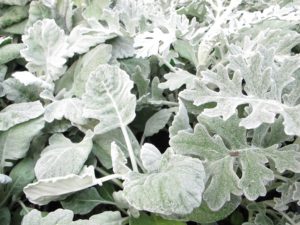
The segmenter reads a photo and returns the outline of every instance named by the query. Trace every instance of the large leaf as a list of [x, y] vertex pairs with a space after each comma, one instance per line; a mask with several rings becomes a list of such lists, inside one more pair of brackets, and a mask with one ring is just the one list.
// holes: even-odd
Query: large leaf
[[[111, 152], [111, 143], [114, 142], [118, 145], [126, 156], [128, 155], [127, 148], [124, 138], [124, 137], [120, 128], [116, 128], [118, 129], [115, 129], [105, 133], [106, 134], [95, 135], [93, 139], [94, 143], [93, 148], [93, 152], [99, 160], [103, 166], [107, 169], [111, 169], [112, 167]], [[130, 129], [127, 126], [127, 132], [129, 133], [129, 137], [133, 148], [136, 153], [138, 152], [140, 148], [139, 144], [136, 139], [136, 138]]]
[[18, 195], [22, 193], [24, 187], [30, 183], [35, 179], [34, 168], [34, 160], [30, 158], [25, 158], [17, 164], [11, 171], [9, 175], [12, 179], [12, 183], [9, 184], [7, 188], [6, 193], [8, 195]]
[[93, 133], [88, 131], [85, 137], [80, 143], [72, 143], [69, 139], [65, 138], [62, 134], [54, 134], [49, 140], [49, 145], [42, 151], [41, 156], [38, 160], [35, 166], [35, 173], [38, 180], [43, 179], [65, 176], [69, 174], [78, 174], [81, 170], [91, 151], [93, 145], [92, 141]]
[[94, 169], [91, 165], [90, 167], [84, 168], [80, 175], [71, 174], [61, 177], [52, 178], [46, 179], [42, 179], [39, 181], [28, 185], [24, 188], [24, 192], [26, 196], [29, 201], [35, 204], [42, 205], [48, 204], [49, 202], [58, 200], [66, 198], [69, 194], [91, 187], [99, 183], [95, 178]]
[[11, 223], [11, 214], [8, 208], [4, 207], [6, 208], [1, 208], [0, 211], [0, 220], [2, 225], [10, 225]]
[[114, 37], [116, 37], [119, 32], [118, 29], [115, 29], [108, 26], [106, 26], [94, 19], [90, 19], [86, 21], [85, 21], [73, 28], [68, 38], [68, 42], [69, 46], [68, 48], [70, 53], [77, 53], [81, 54], [87, 52], [89, 49], [91, 47], [104, 42], [108, 39], [110, 39]]
[[185, 223], [184, 222], [174, 221], [169, 220], [161, 218], [162, 217], [152, 215], [150, 216], [147, 215], [143, 213], [143, 214], [140, 215], [140, 217], [136, 218], [131, 217], [129, 223], [131, 225], [185, 225]]
[[105, 225], [122, 225], [124, 219], [122, 218], [120, 213], [116, 211], [106, 211], [102, 213], [95, 215], [91, 216], [88, 220], [78, 220], [73, 222], [74, 213], [70, 210], [57, 209], [56, 211], [52, 212], [51, 212], [45, 216], [39, 211], [35, 209], [31, 210], [27, 215], [26, 214], [22, 221], [22, 225], [100, 225], [98, 224]]
[[193, 212], [187, 215], [181, 216], [182, 217], [175, 216], [174, 219], [178, 220], [189, 221], [193, 221], [199, 223], [205, 223], [205, 224], [209, 223], [213, 223], [217, 221], [221, 220], [227, 217], [238, 207], [241, 202], [241, 198], [233, 195], [231, 201], [225, 203], [225, 204], [221, 209], [217, 211], [213, 211], [209, 208], [205, 202], [202, 202], [201, 206], [193, 210]]
[[62, 201], [61, 202], [62, 206], [66, 209], [72, 210], [75, 214], [78, 214], [83, 215], [88, 213], [92, 211], [97, 205], [102, 204], [112, 204], [114, 203], [104, 199], [98, 192], [96, 188], [92, 187], [87, 189], [86, 189], [74, 194], [74, 195], [70, 196], [66, 199]]
[[12, 182], [12, 179], [8, 176], [4, 174], [0, 174], [0, 184], [7, 184]]
[[30, 120], [38, 117], [44, 113], [44, 109], [42, 105], [39, 101], [35, 101], [35, 102], [12, 104], [8, 106], [0, 112], [0, 131], [4, 131], [16, 125]]
[[21, 5], [23, 6], [27, 4], [30, 0], [1, 0], [0, 3], [2, 4], [17, 5]]
[[125, 220], [127, 220], [126, 218], [122, 218], [120, 212], [116, 211], [105, 211], [105, 212], [91, 216], [88, 220], [79, 220], [69, 223], [60, 223], [57, 225], [101, 225], [123, 225]]
[[44, 126], [44, 120], [41, 118], [28, 121], [15, 126], [6, 131], [0, 132], [0, 165], [1, 169], [8, 166], [12, 166], [14, 164], [9, 160], [17, 160], [24, 157], [29, 149], [30, 143], [34, 136], [36, 136]]
[[[204, 197], [209, 207], [213, 210], [219, 210], [230, 198], [231, 193], [237, 195], [244, 193], [249, 200], [254, 200], [261, 196], [266, 195], [267, 191], [265, 185], [274, 179], [273, 171], [264, 165], [269, 161], [273, 161], [277, 170], [282, 173], [286, 170], [290, 170], [296, 172], [300, 171], [300, 163], [299, 165], [300, 154], [296, 145], [291, 145], [278, 149], [278, 145], [273, 145], [267, 148], [255, 146], [247, 143], [247, 136], [246, 129], [239, 127], [240, 119], [234, 116], [225, 121], [220, 118], [213, 118], [201, 116], [198, 118], [200, 122], [195, 126], [193, 134], [185, 131], [181, 131], [171, 139], [170, 144], [176, 153], [194, 155], [206, 160], [207, 173], [210, 178], [207, 188], [204, 193]], [[239, 178], [234, 167], [237, 163], [241, 170], [242, 174], [241, 178]]]
[[168, 150], [162, 157], [158, 170], [148, 174], [130, 173], [124, 183], [124, 195], [130, 205], [139, 210], [144, 210], [156, 213], [160, 213], [166, 215], [181, 214], [187, 214], [200, 205], [202, 200], [202, 193], [204, 189], [205, 172], [200, 160], [185, 156], [173, 154], [171, 150]]
[[70, 222], [72, 222], [73, 218], [74, 215], [72, 211], [68, 210], [59, 209], [55, 210], [57, 211], [51, 212], [47, 215], [43, 217], [41, 212], [35, 209], [34, 209], [27, 214], [26, 214], [22, 221], [22, 225], [56, 225], [65, 223]]
[[63, 30], [56, 24], [54, 20], [50, 19], [45, 19], [37, 21], [30, 29], [29, 27], [27, 34], [23, 35], [22, 39], [27, 48], [21, 50], [21, 54], [28, 62], [26, 66], [30, 72], [34, 72], [40, 75], [46, 75], [48, 80], [56, 80], [64, 73], [66, 69], [64, 65], [67, 61], [67, 57], [71, 55], [68, 52], [68, 45], [66, 41], [66, 36]]
[[84, 117], [97, 119], [101, 122], [94, 129], [95, 133], [99, 134], [104, 133], [119, 127], [125, 126], [131, 122], [135, 117], [136, 97], [130, 92], [133, 87], [133, 82], [129, 78], [128, 74], [124, 71], [115, 66], [105, 65], [101, 65], [91, 74], [86, 85], [86, 92], [83, 96], [83, 100], [85, 104], [83, 113]]
[[85, 86], [89, 76], [91, 72], [93, 72], [99, 65], [107, 63], [110, 60], [111, 56], [112, 48], [110, 45], [105, 44], [101, 44], [96, 47], [88, 52], [83, 57], [79, 59], [75, 67], [74, 81], [73, 84], [72, 89], [72, 93], [79, 97], [85, 92]]
[[76, 124], [83, 125], [87, 123], [87, 119], [82, 116], [83, 110], [83, 103], [80, 99], [76, 98], [66, 98], [61, 100], [55, 101], [45, 107], [45, 112], [44, 116], [45, 120], [49, 123], [54, 121], [55, 119], [57, 120], [61, 120], [64, 118], [69, 120], [76, 125]]
[[[274, 57], [274, 48], [266, 49], [262, 47], [256, 51], [248, 54], [232, 54], [229, 58], [230, 64], [226, 67], [218, 65], [216, 71], [207, 70], [202, 73], [202, 79], [198, 81], [196, 87], [191, 90], [185, 90], [179, 95], [185, 99], [193, 101], [195, 105], [199, 106], [211, 102], [217, 103], [216, 107], [204, 110], [202, 114], [212, 117], [221, 116], [226, 120], [235, 113], [237, 107], [244, 104], [249, 104], [251, 110], [248, 115], [240, 121], [240, 125], [248, 129], [256, 128], [263, 123], [273, 123], [275, 119], [276, 114], [281, 114], [284, 119], [285, 132], [289, 135], [300, 135], [300, 109], [300, 105], [296, 103], [299, 98], [299, 92], [293, 97], [293, 101], [287, 97], [283, 98], [285, 94], [283, 90], [288, 86], [298, 81], [293, 77], [294, 73], [299, 67], [299, 60], [296, 58], [287, 58], [281, 63], [276, 63]], [[218, 89], [212, 89], [207, 85], [215, 84]], [[232, 75], [228, 72], [228, 68], [236, 72]], [[242, 85], [242, 81], [245, 81], [245, 85]]]

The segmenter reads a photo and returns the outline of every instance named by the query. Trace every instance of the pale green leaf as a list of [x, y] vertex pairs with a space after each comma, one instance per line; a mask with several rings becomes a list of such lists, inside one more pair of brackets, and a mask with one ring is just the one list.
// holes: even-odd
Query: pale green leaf
[[12, 181], [11, 177], [8, 176], [4, 174], [0, 174], [0, 185], [3, 184], [7, 184], [12, 182]]
[[152, 31], [147, 31], [143, 33], [138, 34], [134, 39], [134, 46], [136, 50], [136, 57], [141, 58], [145, 58], [150, 56], [159, 54], [163, 54], [169, 51], [169, 48], [172, 43], [176, 40], [176, 35], [172, 32], [164, 32], [159, 28], [155, 27]]
[[177, 220], [192, 221], [199, 223], [213, 223], [228, 217], [233, 211], [237, 209], [237, 208], [241, 202], [241, 198], [236, 196], [232, 196], [230, 201], [225, 203], [225, 204], [221, 209], [217, 211], [213, 211], [209, 208], [205, 202], [202, 202], [201, 206], [193, 210], [193, 212], [187, 215], [181, 216], [174, 216], [174, 218], [175, 219]]
[[294, 185], [295, 187], [295, 191], [293, 192], [293, 196], [292, 196], [294, 201], [297, 201], [297, 204], [300, 205], [300, 182], [296, 182]]
[[159, 84], [158, 87], [162, 89], [168, 89], [171, 91], [177, 90], [178, 89], [184, 85], [186, 85], [187, 90], [188, 89], [192, 89], [194, 86], [194, 84], [196, 76], [184, 70], [180, 69], [176, 70], [176, 71], [165, 74], [164, 77], [167, 80], [164, 82]]
[[[245, 129], [239, 126], [240, 119], [234, 116], [225, 121], [220, 118], [213, 118], [201, 116], [198, 118], [200, 122], [194, 127], [194, 134], [186, 131], [181, 131], [170, 140], [170, 144], [176, 153], [192, 155], [196, 155], [206, 161], [206, 170], [210, 180], [204, 193], [204, 198], [211, 209], [216, 210], [220, 209], [226, 202], [230, 200], [230, 194], [241, 195], [243, 192], [248, 199], [253, 200], [265, 195], [267, 191], [265, 186], [270, 181], [274, 180], [274, 176], [273, 171], [266, 167], [266, 163], [273, 161], [276, 169], [280, 172], [287, 170], [296, 172], [300, 170], [299, 163], [299, 153], [296, 145], [292, 145], [278, 149], [278, 145], [273, 145], [267, 148], [247, 144], [247, 134]], [[238, 177], [235, 170], [236, 165], [241, 168], [242, 176]]]
[[3, 170], [4, 167], [9, 167], [14, 164], [9, 160], [17, 160], [23, 158], [26, 154], [28, 150], [33, 137], [37, 135], [44, 126], [44, 120], [40, 118], [28, 121], [17, 125], [13, 127], [6, 131], [0, 132], [0, 166]]
[[72, 211], [68, 210], [59, 209], [55, 210], [57, 211], [51, 212], [45, 216], [42, 216], [42, 213], [39, 211], [35, 209], [34, 209], [24, 216], [24, 217], [21, 225], [57, 225], [63, 223], [72, 222], [73, 218], [74, 215]]
[[204, 189], [204, 184], [205, 174], [204, 169], [200, 160], [189, 157], [173, 154], [169, 149], [162, 157], [158, 171], [148, 174], [130, 173], [124, 183], [124, 195], [130, 205], [139, 210], [145, 210], [150, 212], [159, 213], [166, 215], [179, 214], [179, 215], [191, 213], [192, 210], [200, 205], [202, 200], [202, 193]]
[[[5, 8], [5, 10], [1, 13], [0, 22], [0, 27], [1, 29], [10, 27], [24, 20], [28, 17], [28, 6], [21, 6], [13, 5], [15, 6], [10, 6]], [[5, 45], [8, 46], [16, 46], [19, 44], [14, 44], [12, 45]], [[19, 51], [18, 54], [19, 56]]]
[[187, 225], [183, 222], [176, 221], [164, 219], [158, 216], [152, 215], [147, 215], [143, 213], [143, 214], [140, 215], [140, 217], [136, 218], [131, 217], [129, 223], [131, 225]]
[[16, 79], [12, 78], [8, 78], [3, 82], [4, 94], [5, 94], [7, 99], [16, 103], [27, 102], [35, 101], [39, 100], [39, 95], [42, 91], [43, 90], [40, 86], [34, 85], [28, 85], [26, 86]]
[[76, 124], [83, 125], [87, 123], [87, 119], [82, 116], [83, 110], [83, 101], [77, 98], [66, 98], [61, 100], [55, 101], [51, 103], [45, 107], [44, 119], [49, 123], [53, 122], [55, 120], [62, 120], [63, 118], [67, 119], [76, 125]]
[[27, 33], [22, 36], [22, 39], [27, 48], [21, 50], [21, 54], [28, 62], [26, 66], [30, 72], [34, 72], [40, 75], [46, 75], [48, 80], [56, 80], [65, 72], [66, 68], [64, 65], [67, 61], [67, 57], [71, 56], [73, 54], [68, 53], [68, 45], [66, 41], [66, 36], [63, 30], [57, 25], [53, 19], [45, 19], [35, 22], [33, 26], [28, 29]]
[[10, 225], [11, 223], [11, 214], [8, 208], [6, 207], [2, 208], [0, 210], [0, 220], [2, 225]]
[[87, 5], [86, 6], [85, 10], [83, 11], [83, 15], [85, 18], [89, 18], [100, 19], [103, 11], [111, 2], [111, 0], [89, 0]]
[[187, 110], [184, 104], [180, 99], [179, 102], [179, 107], [177, 112], [173, 119], [172, 124], [169, 128], [169, 132], [170, 138], [176, 135], [179, 131], [184, 130], [188, 131], [192, 131], [192, 129], [189, 123], [189, 119]]
[[24, 103], [12, 104], [8, 106], [0, 112], [0, 131], [4, 131], [9, 129], [18, 124], [34, 119], [38, 117], [44, 113], [44, 109], [42, 105], [39, 101], [34, 101], [36, 102], [28, 102]]
[[107, 26], [106, 26], [94, 19], [90, 19], [88, 20], [83, 22], [73, 28], [69, 36], [67, 41], [69, 46], [68, 50], [70, 54], [77, 53], [81, 54], [86, 52], [88, 51], [90, 47], [96, 46], [98, 44], [103, 43], [107, 40], [116, 37], [118, 33], [118, 31]]
[[81, 58], [78, 61], [74, 69], [74, 80], [71, 92], [75, 94], [76, 96], [80, 97], [85, 91], [85, 86], [89, 76], [91, 72], [93, 72], [99, 65], [107, 63], [110, 59], [112, 55], [112, 49], [111, 45], [103, 44], [101, 44], [96, 47], [92, 49], [88, 52]]
[[27, 4], [30, 0], [0, 0], [0, 3], [3, 4], [15, 5], [19, 5], [23, 6]]
[[133, 87], [133, 82], [129, 78], [128, 74], [124, 71], [115, 66], [105, 65], [101, 65], [91, 74], [86, 85], [86, 93], [83, 95], [84, 107], [83, 115], [88, 118], [98, 119], [101, 122], [94, 128], [95, 133], [100, 134], [107, 132], [116, 128], [128, 125], [135, 117], [136, 97], [130, 92]]
[[171, 109], [162, 109], [154, 114], [147, 120], [144, 131], [144, 136], [146, 137], [151, 136], [157, 133], [166, 126], [166, 125], [170, 119], [170, 118], [172, 114], [173, 113]]
[[[235, 113], [237, 106], [245, 104], [249, 104], [251, 109], [248, 115], [240, 120], [240, 125], [248, 129], [257, 128], [263, 123], [273, 123], [275, 119], [275, 114], [281, 114], [284, 119], [285, 133], [289, 135], [300, 135], [299, 125], [300, 123], [299, 119], [300, 117], [299, 111], [300, 105], [291, 105], [282, 99], [284, 87], [297, 81], [292, 77], [294, 73], [299, 67], [298, 58], [285, 59], [282, 63], [276, 64], [274, 57], [274, 49], [264, 49], [262, 46], [259, 50], [249, 56], [247, 55], [236, 54], [229, 57], [230, 64], [226, 67], [218, 65], [216, 71], [209, 70], [202, 72], [202, 79], [197, 82], [197, 84], [193, 90], [185, 90], [179, 95], [187, 100], [191, 100], [198, 106], [208, 103], [213, 102], [217, 103], [217, 107], [205, 109], [202, 114], [212, 117], [221, 116], [226, 120]], [[217, 85], [218, 89], [212, 89], [207, 86], [211, 84]], [[232, 76], [228, 74], [228, 69], [236, 71]], [[245, 81], [244, 94], [242, 88], [242, 80]]]
[[111, 145], [111, 152], [112, 164], [113, 170], [115, 174], [126, 174], [130, 172], [131, 170], [126, 166], [127, 162], [127, 160], [124, 154], [118, 145], [114, 142], [112, 142]]
[[55, 134], [49, 138], [49, 145], [42, 152], [40, 157], [36, 163], [34, 170], [38, 180], [50, 178], [59, 177], [65, 176], [69, 174], [78, 174], [81, 170], [91, 151], [93, 146], [92, 141], [93, 133], [88, 131], [83, 140], [79, 143], [72, 143], [69, 139], [65, 138], [63, 134]]
[[147, 143], [145, 143], [142, 147], [140, 153], [140, 157], [142, 161], [144, 168], [149, 172], [153, 172], [158, 171], [161, 163], [162, 158], [162, 154], [160, 152], [154, 145]]
[[110, 204], [112, 203], [102, 198], [99, 194], [96, 188], [92, 187], [87, 189], [86, 189], [72, 195], [65, 199], [65, 200], [61, 201], [62, 206], [66, 209], [72, 210], [75, 214], [85, 215], [92, 211], [97, 205], [102, 204]]
[[42, 20], [48, 18], [50, 19], [52, 16], [51, 9], [44, 4], [43, 1], [31, 1], [30, 5], [29, 12], [28, 20], [26, 26], [27, 29], [33, 25], [33, 24], [39, 20]]
[[273, 221], [267, 216], [265, 215], [267, 214], [262, 213], [258, 213], [256, 216], [254, 221], [255, 225], [274, 225]]
[[178, 52], [180, 56], [189, 60], [193, 65], [197, 65], [197, 59], [196, 54], [195, 47], [191, 45], [188, 41], [178, 40], [176, 40], [173, 45], [175, 50], [176, 51]]
[[79, 220], [69, 223], [60, 223], [57, 225], [100, 225], [98, 224], [105, 225], [123, 225], [123, 222], [127, 219], [123, 219], [121, 216], [120, 212], [116, 211], [106, 211], [104, 212], [90, 217], [89, 220]]
[[133, 39], [129, 37], [125, 37], [119, 36], [109, 41], [113, 48], [112, 49], [112, 58], [116, 59], [120, 59], [132, 57], [134, 56], [135, 50], [133, 46]]
[[23, 190], [26, 196], [29, 201], [35, 204], [42, 205], [48, 204], [49, 202], [64, 199], [70, 194], [75, 192], [80, 191], [93, 186], [99, 183], [95, 177], [94, 170], [93, 166], [89, 166], [91, 167], [84, 168], [80, 175], [71, 174], [61, 177], [52, 178], [46, 179], [41, 179], [40, 181], [27, 185]]
[[12, 179], [12, 183], [8, 185], [7, 194], [18, 195], [22, 193], [24, 187], [30, 183], [35, 179], [34, 168], [34, 160], [30, 158], [25, 158], [17, 164], [11, 171], [9, 175]]
[[7, 63], [13, 60], [21, 57], [20, 52], [25, 46], [22, 44], [10, 44], [2, 47], [0, 47], [0, 65]]
[[141, 67], [137, 66], [134, 72], [131, 76], [134, 82], [137, 87], [139, 96], [140, 98], [146, 94], [147, 94], [150, 81], [151, 80], [147, 79], [143, 73], [145, 72], [141, 70]]
[[[119, 128], [112, 130], [103, 134], [97, 135], [95, 135], [93, 139], [94, 143], [93, 148], [93, 152], [99, 160], [103, 166], [107, 169], [111, 169], [112, 167], [111, 152], [111, 143], [114, 142], [119, 146], [125, 155], [126, 156], [128, 155], [127, 148], [123, 134], [120, 128]], [[140, 147], [138, 142], [136, 138], [130, 129], [127, 126], [127, 132], [129, 133], [129, 137], [133, 148], [136, 153], [139, 152]]]
[[95, 223], [103, 225], [122, 225], [122, 224], [124, 220], [121, 216], [121, 213], [117, 211], [105, 211], [105, 212], [95, 215], [91, 216], [89, 219], [89, 221], [95, 222]]

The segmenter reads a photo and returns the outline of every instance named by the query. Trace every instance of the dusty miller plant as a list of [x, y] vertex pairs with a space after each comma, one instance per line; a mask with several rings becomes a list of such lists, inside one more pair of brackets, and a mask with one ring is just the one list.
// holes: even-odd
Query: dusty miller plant
[[299, 32], [300, 2], [289, 0], [226, 0], [0, 0], [0, 168], [0, 220], [2, 225], [16, 224], [29, 225], [151, 225], [183, 225], [193, 221], [198, 224], [295, 225], [300, 223], [299, 209], [300, 201], [300, 155], [299, 151], [300, 121], [300, 36]]

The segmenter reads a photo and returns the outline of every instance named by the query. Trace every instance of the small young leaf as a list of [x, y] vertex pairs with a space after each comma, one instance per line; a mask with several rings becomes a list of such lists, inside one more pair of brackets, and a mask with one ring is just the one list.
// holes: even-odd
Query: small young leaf
[[12, 181], [11, 177], [8, 176], [4, 174], [0, 174], [0, 185], [3, 184], [7, 184], [12, 182]]
[[154, 114], [147, 120], [144, 131], [144, 136], [146, 137], [151, 136], [157, 133], [166, 126], [173, 112], [169, 109], [163, 109]]
[[127, 160], [124, 154], [118, 145], [114, 142], [112, 142], [111, 145], [111, 154], [113, 170], [115, 174], [126, 174], [130, 172], [131, 170], [126, 166]]
[[141, 150], [140, 157], [142, 161], [143, 165], [148, 172], [153, 172], [158, 171], [160, 166], [162, 158], [162, 154], [160, 152], [155, 146], [151, 144], [146, 143], [142, 146]]

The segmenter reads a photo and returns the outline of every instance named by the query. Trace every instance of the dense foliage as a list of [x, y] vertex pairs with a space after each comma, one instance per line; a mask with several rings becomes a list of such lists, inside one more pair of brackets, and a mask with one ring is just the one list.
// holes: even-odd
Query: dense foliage
[[126, 225], [183, 225], [187, 224], [268, 225], [295, 225], [300, 223], [300, 154], [299, 150], [300, 122], [300, 2], [288, 0], [52, 0], [0, 0], [0, 215], [0, 225]]

